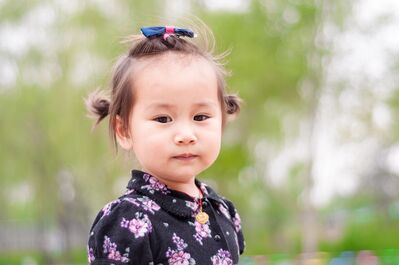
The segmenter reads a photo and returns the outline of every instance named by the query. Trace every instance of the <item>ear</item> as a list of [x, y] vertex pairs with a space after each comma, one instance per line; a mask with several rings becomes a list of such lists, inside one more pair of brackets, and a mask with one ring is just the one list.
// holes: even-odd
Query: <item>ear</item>
[[114, 124], [115, 128], [116, 139], [118, 143], [121, 147], [122, 148], [127, 151], [131, 150], [133, 145], [132, 142], [132, 140], [129, 132], [126, 132], [124, 129], [123, 122], [120, 116], [116, 116], [115, 125]]

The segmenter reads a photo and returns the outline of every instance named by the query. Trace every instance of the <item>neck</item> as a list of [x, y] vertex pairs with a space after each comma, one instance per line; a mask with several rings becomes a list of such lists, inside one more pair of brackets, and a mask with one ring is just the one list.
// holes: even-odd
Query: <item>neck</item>
[[199, 198], [201, 197], [201, 193], [195, 183], [194, 178], [192, 181], [185, 183], [178, 183], [165, 181], [161, 179], [158, 179], [167, 185], [169, 189], [170, 189], [185, 193], [190, 196], [195, 198]]
[[[150, 174], [155, 177], [161, 182], [165, 184], [169, 189], [177, 191], [182, 192], [192, 197], [197, 198], [201, 198], [202, 196], [201, 192], [195, 183], [195, 177], [190, 178], [188, 181], [184, 182], [171, 181], [154, 175], [150, 173]], [[147, 172], [149, 173], [150, 172], [146, 171]]]

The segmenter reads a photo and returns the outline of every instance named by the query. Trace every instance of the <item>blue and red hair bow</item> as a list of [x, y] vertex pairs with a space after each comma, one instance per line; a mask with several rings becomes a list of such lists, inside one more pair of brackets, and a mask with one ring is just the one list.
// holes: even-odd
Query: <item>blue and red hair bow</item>
[[168, 36], [173, 35], [181, 36], [193, 38], [195, 36], [194, 32], [189, 29], [179, 28], [177, 28], [173, 26], [157, 26], [153, 27], [143, 27], [140, 29], [144, 36], [148, 38], [151, 37], [158, 36], [162, 36], [165, 40]]

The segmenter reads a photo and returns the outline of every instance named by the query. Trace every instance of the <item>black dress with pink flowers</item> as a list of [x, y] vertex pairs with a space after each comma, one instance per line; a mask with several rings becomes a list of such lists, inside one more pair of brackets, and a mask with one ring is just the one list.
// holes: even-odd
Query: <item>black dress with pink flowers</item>
[[154, 177], [142, 171], [133, 170], [131, 179], [128, 184], [125, 194], [104, 206], [95, 219], [90, 231], [88, 243], [88, 260], [91, 265], [113, 265], [132, 264], [143, 265], [178, 264], [197, 265], [218, 264], [222, 265], [238, 264], [239, 255], [243, 253], [245, 245], [239, 216], [234, 206], [231, 202], [215, 193], [210, 187], [196, 179], [195, 183], [203, 191], [202, 210], [209, 215], [209, 220], [203, 224], [196, 221], [195, 216], [200, 211], [199, 203], [193, 198], [184, 193], [170, 189]]

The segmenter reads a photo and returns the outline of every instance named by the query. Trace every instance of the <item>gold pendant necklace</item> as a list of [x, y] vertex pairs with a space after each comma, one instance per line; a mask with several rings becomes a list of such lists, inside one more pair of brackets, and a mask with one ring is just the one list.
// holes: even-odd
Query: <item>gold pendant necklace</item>
[[200, 211], [195, 217], [196, 221], [200, 223], [200, 224], [204, 224], [208, 222], [209, 218], [208, 214], [202, 211], [202, 200], [203, 194], [200, 188], [199, 187], [200, 195]]
[[196, 216], [196, 221], [200, 223], [201, 224], [206, 224], [204, 223], [208, 222], [209, 218], [208, 214], [204, 212], [202, 212], [202, 209]]

